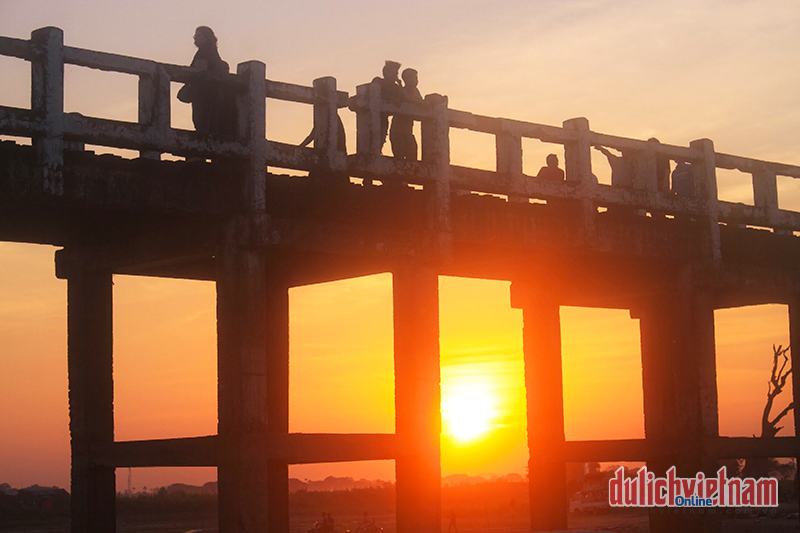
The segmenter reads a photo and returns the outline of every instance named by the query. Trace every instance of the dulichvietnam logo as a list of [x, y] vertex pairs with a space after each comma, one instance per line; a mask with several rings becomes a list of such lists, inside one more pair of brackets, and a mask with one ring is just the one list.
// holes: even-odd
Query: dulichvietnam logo
[[625, 478], [623, 466], [617, 469], [614, 477], [609, 480], [609, 504], [613, 507], [679, 507], [683, 508], [734, 507], [778, 507], [778, 480], [774, 478], [729, 478], [725, 467], [719, 468], [716, 477], [706, 477], [703, 473], [699, 473], [693, 478], [676, 478], [676, 469], [673, 465], [668, 471], [665, 478], [658, 478], [645, 468], [640, 469], [635, 477]]

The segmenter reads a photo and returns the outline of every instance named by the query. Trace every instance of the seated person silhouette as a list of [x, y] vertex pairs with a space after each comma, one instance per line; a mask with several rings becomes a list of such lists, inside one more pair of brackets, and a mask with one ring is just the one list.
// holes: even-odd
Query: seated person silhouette
[[546, 158], [547, 166], [543, 166], [539, 171], [536, 177], [541, 178], [555, 180], [565, 180], [565, 174], [563, 170], [558, 167], [559, 162], [556, 154], [549, 154]]
[[[416, 161], [418, 153], [418, 145], [413, 133], [414, 118], [403, 115], [395, 115], [392, 120], [391, 129], [389, 135], [393, 155], [397, 158], [407, 160]], [[422, 103], [423, 99], [418, 88], [418, 74], [416, 70], [411, 68], [406, 68], [401, 75], [404, 82], [403, 93], [403, 101], [414, 103]]]

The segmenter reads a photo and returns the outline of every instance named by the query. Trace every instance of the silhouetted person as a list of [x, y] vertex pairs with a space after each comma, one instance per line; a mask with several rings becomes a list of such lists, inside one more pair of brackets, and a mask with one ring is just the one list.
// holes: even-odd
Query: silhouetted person
[[[346, 136], [344, 127], [340, 117], [337, 116], [337, 150], [346, 154]], [[313, 126], [312, 129], [308, 136], [297, 146], [301, 147], [305, 147], [315, 140], [315, 129]]]
[[201, 26], [196, 29], [194, 36], [194, 42], [198, 49], [190, 65], [195, 71], [192, 75], [190, 80], [178, 93], [179, 100], [192, 104], [192, 118], [196, 131], [203, 134], [233, 133], [233, 114], [230, 106], [235, 104], [232, 100], [233, 96], [225, 93], [218, 78], [229, 72], [229, 65], [222, 60], [218, 52], [217, 39], [213, 31], [208, 26]]
[[458, 533], [458, 529], [456, 523], [456, 515], [454, 509], [451, 508], [450, 519], [448, 529], [448, 533], [449, 533], [454, 529], [456, 533]]
[[[396, 103], [403, 100], [403, 89], [398, 75], [401, 64], [390, 60], [386, 60], [382, 71], [383, 77], [375, 77], [371, 82], [380, 84], [382, 100], [389, 102]], [[386, 113], [381, 113], [381, 146], [385, 143], [389, 127], [389, 115]]]
[[[317, 170], [312, 170], [309, 174], [309, 178], [320, 181], [324, 179], [325, 182], [337, 185], [343, 185], [351, 183], [349, 173], [340, 171], [324, 172]], [[346, 143], [345, 130], [342, 122], [337, 114], [337, 151], [346, 155]], [[303, 147], [308, 146], [311, 142], [315, 142], [316, 132], [314, 126], [308, 136], [298, 146]]]
[[672, 173], [672, 192], [677, 195], [682, 196], [694, 196], [692, 174], [693, 174], [692, 165], [685, 161], [679, 161], [675, 169]]
[[[404, 115], [395, 115], [392, 120], [389, 136], [394, 157], [401, 159], [416, 161], [418, 154], [418, 145], [413, 133], [414, 118]], [[418, 88], [418, 74], [416, 70], [411, 68], [403, 70], [402, 77], [404, 84], [402, 91], [403, 97], [402, 101], [414, 103], [422, 103], [423, 99]]]
[[547, 166], [542, 166], [536, 177], [541, 178], [555, 180], [565, 180], [565, 174], [563, 170], [559, 168], [558, 164], [559, 164], [558, 158], [556, 154], [549, 154], [546, 158]]
[[606, 156], [612, 171], [611, 180], [613, 186], [628, 187], [632, 187], [632, 163], [628, 155], [622, 151], [620, 156], [612, 154], [609, 150], [604, 147], [599, 146], [595, 146], [596, 149]]
[[329, 533], [333, 533], [335, 530], [335, 523], [333, 518], [331, 514], [329, 513], [328, 512], [327, 517], [325, 523], [325, 530]]

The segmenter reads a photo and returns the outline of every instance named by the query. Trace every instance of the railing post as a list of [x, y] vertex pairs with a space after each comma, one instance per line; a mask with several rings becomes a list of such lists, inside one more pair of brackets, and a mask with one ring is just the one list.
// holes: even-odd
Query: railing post
[[[147, 138], [154, 144], [167, 133], [171, 126], [170, 79], [163, 67], [158, 67], [153, 76], [143, 75], [139, 76], [139, 100], [138, 123], [144, 126]], [[141, 150], [140, 158], [160, 160], [160, 151]]]
[[434, 185], [433, 228], [437, 238], [436, 245], [441, 256], [449, 257], [452, 246], [452, 239], [450, 221], [450, 155], [448, 105], [448, 97], [437, 94], [430, 94], [425, 96], [425, 103], [431, 107], [433, 114], [432, 118], [422, 122], [422, 162], [431, 165], [434, 170]]
[[39, 116], [44, 128], [44, 133], [33, 136], [33, 143], [41, 176], [42, 189], [46, 194], [63, 195], [63, 145], [64, 123], [64, 73], [63, 30], [53, 27], [44, 27], [31, 32], [31, 43], [35, 51], [34, 58], [31, 63], [31, 109]]
[[383, 140], [381, 136], [381, 97], [380, 86], [377, 82], [358, 86], [356, 98], [358, 103], [357, 120], [357, 154], [362, 155], [372, 155], [376, 156], [381, 154]]
[[[511, 132], [505, 127], [506, 122], [502, 121], [503, 127], [500, 133], [496, 134], [496, 164], [498, 173], [507, 176], [508, 182], [512, 190], [524, 190], [523, 177], [523, 165], [522, 138], [517, 134]], [[528, 202], [528, 198], [523, 196], [509, 195], [509, 202]]]
[[633, 188], [637, 190], [643, 190], [654, 193], [657, 191], [657, 175], [656, 154], [654, 150], [650, 149], [638, 151], [634, 154], [633, 161], [633, 174], [632, 178], [633, 184]]
[[[775, 215], [779, 208], [778, 202], [777, 175], [775, 171], [766, 168], [762, 168], [752, 173], [754, 196], [754, 207], [766, 209], [768, 219], [773, 219], [774, 213]], [[772, 228], [776, 234], [791, 234], [791, 231], [784, 229]]]
[[339, 139], [339, 120], [337, 100], [337, 86], [336, 79], [332, 77], [324, 77], [313, 80], [313, 87], [315, 92], [314, 115], [314, 147], [319, 156], [321, 165], [330, 170], [343, 170], [346, 162], [340, 155], [338, 148], [339, 143], [343, 141]]
[[565, 154], [565, 169], [566, 181], [574, 181], [580, 184], [579, 214], [580, 224], [587, 240], [592, 241], [594, 236], [595, 228], [595, 217], [598, 211], [595, 203], [590, 197], [589, 187], [593, 184], [591, 162], [591, 133], [588, 120], [582, 117], [567, 120], [563, 122], [563, 129], [575, 131], [577, 139], [573, 142], [564, 144]]
[[577, 141], [572, 143], [565, 144], [565, 172], [567, 181], [576, 181], [580, 183], [586, 183], [591, 181], [591, 150], [589, 121], [586, 118], [580, 117], [567, 120], [563, 122], [564, 129], [576, 131]]
[[699, 139], [691, 142], [689, 147], [702, 153], [703, 159], [699, 162], [692, 163], [695, 196], [703, 201], [704, 208], [705, 242], [706, 252], [710, 260], [714, 263], [721, 261], [721, 252], [718, 197], [716, 174], [716, 156], [712, 140], [707, 139]]
[[257, 61], [250, 61], [237, 65], [237, 74], [247, 79], [247, 90], [237, 97], [238, 121], [239, 136], [247, 140], [249, 152], [245, 182], [243, 186], [242, 197], [244, 211], [253, 227], [251, 228], [259, 237], [265, 237], [267, 220], [266, 207], [267, 142], [266, 137], [266, 68], [264, 63]]

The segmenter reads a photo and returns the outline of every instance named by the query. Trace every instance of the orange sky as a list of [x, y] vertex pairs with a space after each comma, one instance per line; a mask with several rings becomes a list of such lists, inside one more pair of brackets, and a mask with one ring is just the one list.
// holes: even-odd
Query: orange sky
[[[380, 7], [366, 0], [332, 4], [317, 0], [280, 4], [252, 0], [221, 11], [216, 2], [178, 0], [168, 3], [145, 0], [125, 3], [0, 0], [0, 34], [26, 38], [37, 26], [54, 25], [64, 28], [66, 44], [186, 64], [194, 52], [190, 39], [196, 25], [211, 24], [220, 36], [220, 52], [232, 65], [251, 58], [266, 61], [269, 78], [309, 85], [316, 76], [333, 75], [347, 92], [378, 74], [384, 59], [393, 58], [420, 70], [420, 91], [448, 94], [453, 108], [558, 125], [565, 119], [585, 115], [596, 131], [683, 145], [702, 136], [713, 139], [719, 151], [797, 164], [800, 141], [800, 76], [792, 43], [800, 27], [800, 5], [774, 1], [767, 10], [758, 1], [540, 1], [416, 0]], [[216, 427], [214, 288], [210, 283], [119, 277], [115, 278], [115, 378], [117, 439], [132, 439], [212, 434]], [[68, 485], [69, 460], [66, 373], [66, 283], [53, 278], [53, 248], [0, 244], [0, 482]], [[296, 431], [393, 431], [390, 276], [382, 276], [292, 290], [291, 430]], [[441, 278], [442, 387], [445, 398], [472, 383], [493, 395], [491, 430], [470, 446], [443, 435], [443, 473], [524, 473], [526, 459], [521, 344], [521, 312], [510, 308], [507, 283]], [[566, 308], [562, 309], [566, 426], [569, 439], [641, 437], [643, 424], [637, 323], [624, 312]], [[788, 342], [787, 309], [777, 306], [717, 312], [717, 345], [721, 431], [730, 436], [756, 433], [774, 344]], [[98, 73], [75, 67], [66, 70], [65, 109], [108, 118], [136, 120], [136, 83], [133, 77]], [[268, 102], [268, 136], [275, 140], [299, 143], [311, 127], [310, 106]], [[452, 137], [452, 163], [494, 169], [494, 140], [486, 135], [454, 130]], [[29, 69], [25, 62], [0, 57], [0, 105], [29, 106]], [[315, 478], [329, 474], [392, 478], [392, 462], [293, 467], [292, 476]], [[213, 468], [134, 472], [134, 486], [213, 480]], [[739, 172], [719, 172], [720, 198], [753, 203], [750, 186]], [[528, 140], [523, 144], [525, 172], [534, 173], [554, 146]], [[781, 207], [800, 210], [800, 185], [788, 179], [779, 181]], [[189, 108], [173, 102], [173, 126], [190, 128]], [[343, 111], [349, 147], [354, 150], [354, 116]], [[607, 164], [596, 157], [593, 168], [601, 181], [608, 182]]]

